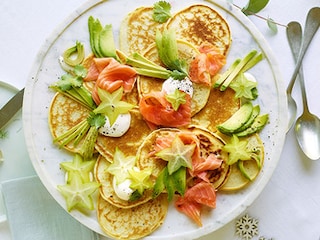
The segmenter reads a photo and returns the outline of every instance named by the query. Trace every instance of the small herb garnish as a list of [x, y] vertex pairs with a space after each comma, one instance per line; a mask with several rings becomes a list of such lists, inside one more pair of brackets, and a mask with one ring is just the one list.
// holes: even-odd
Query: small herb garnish
[[8, 137], [8, 132], [4, 130], [0, 130], [0, 139], [4, 139]]
[[263, 9], [265, 8], [269, 1], [270, 0], [249, 0], [249, 1], [246, 6], [242, 8], [242, 12], [247, 15], [250, 15], [255, 14], [259, 12]]
[[61, 78], [61, 79], [51, 86], [50, 86], [52, 89], [65, 95], [80, 103], [90, 109], [93, 110], [96, 106], [92, 98], [91, 94], [83, 85], [83, 79], [87, 74], [87, 69], [80, 65], [76, 65], [71, 73], [64, 74]]
[[152, 16], [155, 21], [160, 23], [164, 23], [165, 22], [171, 17], [171, 12], [170, 14], [171, 8], [171, 4], [165, 1], [158, 1], [160, 2], [156, 2], [153, 7], [154, 7], [153, 14]]

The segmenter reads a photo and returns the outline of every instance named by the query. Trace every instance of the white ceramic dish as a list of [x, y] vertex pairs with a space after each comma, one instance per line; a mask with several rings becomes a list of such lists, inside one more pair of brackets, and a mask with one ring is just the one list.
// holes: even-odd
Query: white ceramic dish
[[[285, 90], [276, 61], [268, 45], [260, 33], [255, 27], [240, 11], [224, 1], [198, 1], [191, 0], [185, 1], [175, 0], [171, 1], [173, 7], [172, 13], [194, 3], [208, 4], [221, 13], [227, 20], [231, 28], [233, 42], [227, 60], [229, 64], [237, 57], [242, 57], [253, 49], [264, 52], [266, 59], [250, 71], [258, 78], [259, 102], [262, 113], [270, 113], [270, 123], [266, 126], [261, 135], [265, 145], [265, 162], [262, 172], [250, 186], [241, 191], [230, 194], [218, 194], [217, 201], [217, 208], [203, 215], [203, 227], [199, 228], [185, 216], [179, 213], [171, 206], [164, 224], [156, 231], [146, 238], [151, 239], [192, 239], [202, 236], [218, 229], [235, 218], [249, 206], [263, 189], [271, 177], [279, 159], [285, 138], [286, 118], [287, 107], [286, 105]], [[65, 49], [71, 46], [78, 40], [84, 43], [86, 50], [90, 51], [87, 20], [90, 15], [100, 19], [103, 24], [112, 23], [116, 39], [117, 39], [120, 22], [127, 13], [142, 5], [151, 6], [156, 1], [146, 0], [121, 0], [99, 1], [89, 1], [75, 12], [53, 32], [41, 49], [32, 70], [26, 86], [23, 113], [25, 136], [30, 157], [38, 175], [50, 193], [61, 206], [65, 208], [65, 200], [57, 190], [56, 185], [64, 183], [64, 174], [59, 167], [60, 161], [70, 161], [72, 156], [62, 151], [52, 143], [52, 139], [48, 126], [48, 111], [51, 100], [54, 94], [48, 87], [63, 74], [58, 62], [58, 58]], [[77, 211], [71, 211], [71, 215], [84, 224], [95, 231], [103, 234], [97, 221], [95, 211], [90, 215], [85, 215]]]

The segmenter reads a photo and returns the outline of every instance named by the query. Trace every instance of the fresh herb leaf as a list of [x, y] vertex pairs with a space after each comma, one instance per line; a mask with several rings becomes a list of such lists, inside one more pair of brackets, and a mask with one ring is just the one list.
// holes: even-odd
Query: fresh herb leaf
[[264, 8], [265, 8], [269, 1], [270, 0], [249, 0], [249, 1], [245, 7], [243, 9], [242, 7], [242, 12], [246, 15], [251, 15], [255, 14], [259, 12]]
[[277, 33], [278, 31], [277, 25], [274, 21], [273, 19], [269, 18], [267, 20], [267, 24], [270, 29], [271, 29], [273, 33]]
[[8, 131], [2, 130], [0, 130], [0, 139], [4, 139], [8, 137]]
[[82, 78], [85, 78], [87, 75], [88, 71], [84, 66], [80, 65], [76, 65], [74, 68], [74, 72], [75, 76]]
[[101, 114], [96, 114], [92, 112], [91, 111], [89, 118], [87, 119], [89, 123], [90, 126], [93, 127], [99, 128], [100, 127], [104, 125], [106, 121], [105, 117]]
[[63, 91], [67, 91], [73, 88], [74, 87], [80, 87], [82, 84], [82, 78], [80, 78], [76, 76], [74, 76], [68, 73], [62, 76], [61, 75], [61, 80], [56, 83], [56, 87], [57, 86]]
[[152, 14], [153, 19], [157, 22], [162, 23], [166, 22], [171, 16], [170, 10], [171, 12], [171, 7], [170, 3], [169, 3], [165, 1], [159, 1], [154, 4], [153, 16]]

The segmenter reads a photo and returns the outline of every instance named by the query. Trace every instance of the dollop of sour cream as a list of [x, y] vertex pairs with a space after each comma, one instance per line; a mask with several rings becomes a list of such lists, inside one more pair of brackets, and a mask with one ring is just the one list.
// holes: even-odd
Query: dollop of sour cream
[[256, 78], [250, 73], [246, 72], [244, 73], [244, 77], [248, 80], [252, 82], [256, 82]]
[[165, 93], [170, 94], [175, 93], [173, 92], [177, 89], [182, 91], [190, 95], [191, 99], [193, 95], [193, 86], [191, 80], [188, 78], [187, 78], [180, 80], [173, 79], [171, 76], [170, 78], [169, 78], [163, 82], [162, 89]]
[[133, 191], [130, 187], [131, 181], [130, 179], [126, 179], [126, 180], [119, 184], [116, 183], [116, 179], [117, 178], [113, 177], [113, 187], [116, 194], [120, 199], [127, 201], [131, 198], [130, 197], [133, 192]]
[[120, 114], [115, 121], [111, 127], [110, 124], [108, 117], [106, 117], [106, 121], [104, 125], [99, 128], [99, 133], [106, 136], [115, 137], [120, 137], [126, 133], [130, 127], [131, 117], [130, 113], [125, 113], [127, 114]]

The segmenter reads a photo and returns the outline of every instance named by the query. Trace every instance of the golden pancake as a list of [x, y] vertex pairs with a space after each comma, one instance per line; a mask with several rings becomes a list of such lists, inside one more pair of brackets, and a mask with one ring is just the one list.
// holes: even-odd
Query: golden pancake
[[[63, 134], [76, 125], [85, 119], [89, 117], [90, 110], [74, 100], [60, 93], [56, 93], [52, 101], [50, 106], [48, 120], [51, 133], [54, 139], [59, 136]], [[76, 146], [71, 142], [63, 147], [71, 152], [79, 153], [81, 147], [82, 139]], [[57, 142], [58, 145], [61, 142]]]
[[160, 227], [164, 221], [168, 210], [168, 203], [166, 194], [162, 194], [155, 199], [151, 200], [144, 204], [128, 209], [118, 208], [106, 201], [101, 197], [98, 198], [98, 202], [97, 213], [99, 223], [104, 232], [111, 237], [117, 239], [139, 239], [146, 236], [150, 234]]
[[126, 156], [135, 156], [138, 149], [142, 143], [144, 138], [148, 135], [151, 130], [143, 119], [140, 113], [137, 109], [130, 110], [131, 117], [131, 121], [129, 130], [121, 137], [110, 137], [99, 134], [95, 146], [96, 150], [110, 162], [112, 162], [114, 152], [117, 146]]
[[261, 167], [259, 168], [255, 160], [251, 160], [243, 161], [244, 168], [249, 177], [253, 180], [250, 180], [244, 176], [237, 166], [237, 164], [233, 164], [230, 169], [230, 174], [228, 178], [221, 188], [220, 190], [225, 191], [235, 191], [240, 189], [243, 188], [249, 184], [257, 177], [260, 172], [263, 165], [264, 159], [264, 147], [263, 143], [258, 134], [254, 134], [249, 137], [248, 138], [248, 144], [247, 148], [252, 150], [257, 153], [257, 154], [260, 159], [260, 161]]
[[[193, 116], [198, 112], [205, 106], [210, 94], [210, 87], [204, 84], [198, 83], [193, 83], [193, 95], [191, 103], [191, 115]], [[161, 91], [162, 85], [164, 80], [160, 79], [142, 76], [139, 76], [138, 81], [138, 91], [141, 96], [148, 93], [152, 91]], [[177, 44], [180, 58], [186, 60], [188, 66], [191, 61], [199, 52], [197, 48], [193, 45], [183, 40], [178, 39]], [[161, 63], [158, 54], [157, 49], [155, 44], [153, 44], [144, 52], [144, 56], [150, 60], [160, 65]]]
[[156, 30], [162, 27], [162, 25], [154, 21], [152, 17], [153, 11], [153, 7], [140, 7], [129, 13], [126, 17], [122, 22], [120, 28], [120, 38], [119, 36], [120, 44], [120, 50], [129, 55], [135, 52], [141, 53], [145, 51], [151, 44], [155, 42], [155, 38]]
[[204, 108], [194, 116], [192, 118], [191, 124], [197, 125], [205, 128], [212, 132], [216, 132], [217, 130], [216, 126], [230, 118], [239, 108], [240, 104], [240, 100], [235, 98], [235, 94], [233, 90], [229, 88], [222, 92], [218, 89], [212, 88], [210, 94], [209, 98]]
[[[154, 151], [155, 142], [158, 137], [162, 137], [166, 138], [176, 133], [183, 132], [191, 132], [195, 134], [199, 140], [200, 144], [200, 156], [205, 158], [213, 153], [217, 155], [222, 159], [227, 159], [228, 155], [220, 150], [224, 144], [221, 138], [205, 129], [198, 127], [194, 126], [187, 129], [163, 128], [152, 132], [145, 140], [139, 149], [137, 154], [138, 160], [137, 164], [140, 169], [151, 168], [154, 179], [158, 176], [161, 171], [167, 164], [167, 162], [152, 154]], [[217, 189], [222, 185], [227, 178], [229, 173], [229, 166], [226, 165], [225, 161], [223, 161], [221, 167], [215, 170], [210, 171], [210, 180], [213, 185]]]
[[172, 28], [176, 30], [176, 38], [183, 39], [192, 44], [196, 46], [200, 46], [203, 42], [208, 42], [212, 44], [220, 50], [222, 54], [227, 55], [229, 48], [231, 44], [231, 35], [229, 26], [225, 19], [216, 11], [210, 7], [205, 5], [197, 4], [188, 7], [178, 12], [167, 21], [166, 28]]
[[224, 145], [225, 144], [223, 140], [216, 134], [207, 130], [207, 129], [196, 126], [194, 126], [189, 128], [193, 133], [197, 135], [198, 139], [200, 140], [200, 144], [201, 156], [205, 158], [209, 156], [209, 154], [214, 153], [219, 156], [219, 158], [223, 159], [222, 165], [218, 169], [211, 171], [210, 170], [211, 177], [209, 178], [210, 182], [214, 185], [215, 189], [220, 189], [220, 188], [228, 178], [229, 176], [230, 170], [229, 172], [229, 167], [226, 163], [226, 159], [228, 158], [228, 154], [225, 154], [227, 153], [221, 151], [221, 149]]
[[116, 194], [113, 187], [113, 175], [107, 172], [106, 170], [111, 163], [105, 159], [105, 158], [100, 155], [96, 163], [94, 171], [95, 178], [97, 182], [101, 184], [100, 189], [99, 187], [100, 194], [104, 200], [108, 202], [114, 206], [117, 207], [125, 209], [126, 208], [131, 208], [147, 202], [148, 201], [152, 198], [151, 191], [145, 191], [143, 196], [137, 200], [135, 201], [126, 201], [119, 198]]

